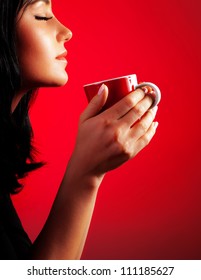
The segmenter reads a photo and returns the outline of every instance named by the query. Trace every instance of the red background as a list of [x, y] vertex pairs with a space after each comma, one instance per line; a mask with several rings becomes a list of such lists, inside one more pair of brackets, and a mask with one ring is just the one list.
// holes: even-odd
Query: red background
[[67, 162], [72, 151], [76, 135], [78, 118], [87, 103], [82, 86], [87, 83], [127, 74], [136, 73], [139, 81], [151, 81], [156, 83], [162, 91], [162, 99], [157, 117], [159, 123], [158, 132], [150, 144], [133, 160], [107, 175], [100, 189], [87, 241], [82, 259], [201, 259], [201, 205], [200, 201], [201, 191], [201, 135], [200, 131], [201, 111], [200, 69], [201, 61], [201, 16], [201, 0], [165, 0], [108, 0], [96, 1], [92, 0], [78, 1], [53, 1], [53, 8], [55, 13], [62, 22], [73, 31], [73, 39], [67, 44], [69, 64], [67, 70], [70, 79], [66, 86], [58, 89], [42, 89], [30, 113], [34, 130], [36, 145], [40, 151], [40, 158], [48, 162], [47, 166], [30, 175], [26, 182], [26, 186], [20, 194], [14, 197], [14, 201], [22, 220], [24, 226], [33, 241], [44, 223], [59, 185]]

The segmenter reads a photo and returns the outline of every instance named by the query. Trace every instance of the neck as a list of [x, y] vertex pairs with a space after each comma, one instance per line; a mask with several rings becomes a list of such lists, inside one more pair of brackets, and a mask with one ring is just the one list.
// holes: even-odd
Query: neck
[[20, 101], [24, 95], [26, 93], [23, 91], [16, 93], [12, 101], [11, 108], [11, 109], [12, 114], [15, 110]]
[[15, 110], [20, 101], [23, 96], [23, 94], [16, 94], [13, 99], [12, 101], [11, 108], [11, 109], [12, 114]]

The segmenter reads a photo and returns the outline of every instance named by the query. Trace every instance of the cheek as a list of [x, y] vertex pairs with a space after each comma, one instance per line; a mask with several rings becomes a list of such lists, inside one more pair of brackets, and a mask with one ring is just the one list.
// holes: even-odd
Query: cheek
[[45, 83], [50, 73], [53, 69], [54, 52], [52, 44], [52, 40], [45, 39], [44, 37], [38, 36], [33, 34], [28, 37], [24, 37], [20, 45], [19, 52], [19, 60], [21, 73], [23, 81], [27, 83], [32, 84], [36, 83], [37, 87], [41, 85], [41, 83]]
[[25, 33], [25, 35], [19, 43], [18, 46], [18, 51], [20, 67], [22, 72], [28, 74], [33, 68], [33, 72], [35, 72], [37, 68], [39, 70], [47, 65], [48, 61], [50, 64], [50, 62], [52, 58], [51, 53], [53, 56], [52, 44], [52, 40], [48, 39], [41, 35], [37, 33], [33, 33], [29, 34], [29, 35]]
[[67, 81], [67, 74], [64, 67], [55, 59], [59, 52], [63, 47], [59, 46], [56, 40], [50, 32], [44, 32], [43, 30], [35, 28], [31, 30], [25, 26], [23, 30], [21, 30], [21, 36], [19, 36], [18, 45], [18, 51], [20, 67], [22, 82], [26, 87], [54, 86], [59, 86], [64, 85]]

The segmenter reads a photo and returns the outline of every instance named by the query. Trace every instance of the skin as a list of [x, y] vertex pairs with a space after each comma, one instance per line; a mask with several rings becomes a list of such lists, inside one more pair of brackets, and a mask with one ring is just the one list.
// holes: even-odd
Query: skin
[[[58, 20], [54, 15], [52, 11], [51, 2], [43, 1], [33, 1], [26, 9], [24, 12], [22, 9], [18, 16], [17, 27], [17, 39], [16, 37], [17, 45], [17, 50], [22, 78], [22, 83], [21, 90], [16, 95], [12, 105], [12, 112], [15, 109], [21, 98], [28, 90], [40, 87], [49, 86], [53, 87], [56, 86], [64, 86], [69, 78], [65, 69], [67, 65], [67, 61], [65, 57], [67, 54], [64, 44], [72, 38], [72, 32], [58, 21]], [[57, 57], [64, 53], [63, 58]]]
[[[108, 110], [98, 114], [107, 99], [108, 93], [108, 89], [104, 84], [97, 95], [90, 102], [85, 110], [80, 117], [78, 133], [75, 148], [68, 164], [56, 197], [48, 218], [41, 232], [33, 245], [32, 256], [35, 259], [79, 259], [81, 255], [85, 242], [93, 211], [99, 187], [106, 173], [111, 170], [118, 167], [135, 156], [150, 142], [154, 135], [158, 123], [153, 121], [158, 107], [149, 110], [153, 100], [140, 89], [138, 89], [125, 97]], [[33, 4], [29, 5], [25, 11], [19, 15], [19, 19], [17, 25], [17, 47], [22, 77], [22, 86], [13, 101], [12, 108], [14, 110], [21, 97], [29, 89], [46, 86], [59, 86], [63, 85], [67, 82], [66, 65], [65, 61], [59, 61], [56, 57], [65, 50], [64, 45], [72, 36], [71, 31], [62, 25], [54, 16], [51, 9], [51, 2], [43, 1], [35, 1]], [[47, 21], [35, 19], [35, 15], [45, 17], [54, 17]]]

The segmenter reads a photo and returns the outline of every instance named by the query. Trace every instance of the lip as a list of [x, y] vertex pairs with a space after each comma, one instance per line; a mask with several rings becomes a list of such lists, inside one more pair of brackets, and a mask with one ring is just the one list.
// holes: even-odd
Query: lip
[[64, 52], [57, 56], [56, 59], [59, 60], [68, 61], [66, 60], [67, 52], [68, 51], [64, 51]]

